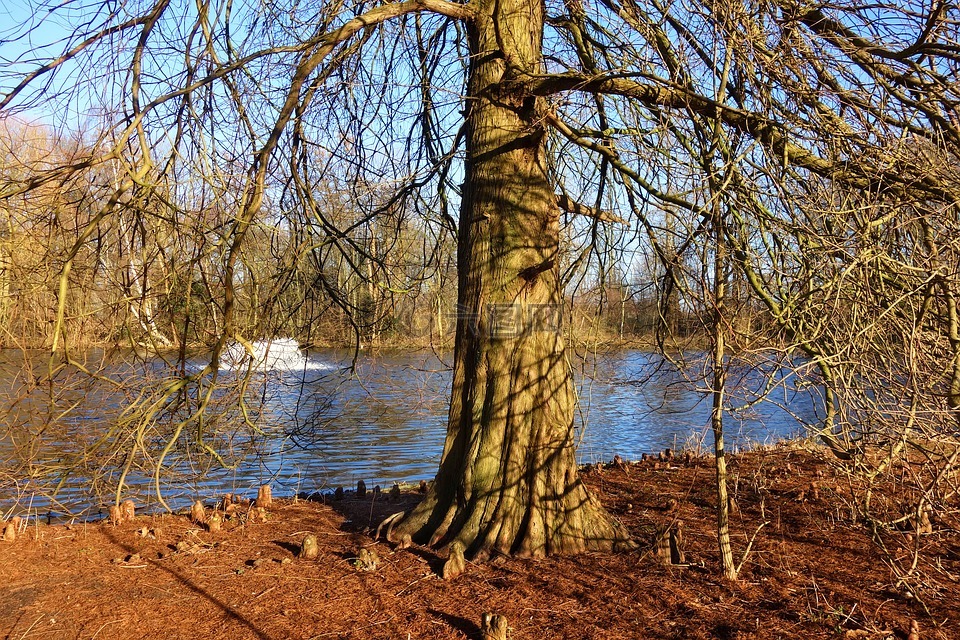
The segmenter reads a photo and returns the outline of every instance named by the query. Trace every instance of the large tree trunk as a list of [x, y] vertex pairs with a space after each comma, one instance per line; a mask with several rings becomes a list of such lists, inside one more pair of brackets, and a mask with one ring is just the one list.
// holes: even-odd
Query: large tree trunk
[[573, 444], [574, 388], [559, 329], [561, 294], [558, 278], [559, 213], [547, 170], [542, 100], [505, 91], [502, 84], [509, 67], [539, 71], [544, 9], [540, 0], [488, 0], [470, 27], [471, 64], [468, 88], [465, 183], [458, 244], [459, 309], [452, 394], [447, 437], [436, 481], [421, 505], [403, 519], [390, 534], [396, 539], [409, 534], [415, 542], [441, 547], [458, 540], [474, 558], [496, 553], [532, 556], [611, 549], [631, 544], [627, 533], [587, 491], [577, 475]]

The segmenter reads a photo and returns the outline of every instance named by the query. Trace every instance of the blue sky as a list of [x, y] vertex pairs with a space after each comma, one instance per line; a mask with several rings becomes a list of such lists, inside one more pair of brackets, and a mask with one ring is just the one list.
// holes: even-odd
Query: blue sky
[[[95, 28], [106, 16], [107, 7], [113, 3], [66, 0], [52, 5], [34, 0], [6, 0], [0, 8], [0, 94], [6, 96], [27, 73], [31, 73], [47, 61], [63, 54], [91, 27]], [[12, 109], [20, 119], [48, 124], [55, 127], [63, 126], [73, 130], [82, 129], [91, 109], [103, 108], [113, 83], [103, 81], [91, 83], [102, 72], [104, 81], [108, 76], [107, 69], [91, 56], [100, 50], [70, 60], [54, 71], [44, 75], [42, 82], [33, 82], [34, 86], [16, 99]]]

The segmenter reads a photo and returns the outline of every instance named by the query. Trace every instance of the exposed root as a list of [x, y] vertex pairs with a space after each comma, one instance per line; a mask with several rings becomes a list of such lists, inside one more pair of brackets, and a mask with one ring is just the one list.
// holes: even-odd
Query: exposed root
[[392, 536], [394, 525], [405, 517], [409, 513], [406, 511], [402, 511], [391, 515], [386, 518], [378, 525], [374, 538], [377, 539], [381, 539], [381, 537], [389, 542], [393, 542], [395, 541]]
[[440, 550], [460, 545], [471, 559], [484, 560], [495, 555], [509, 555], [519, 557], [542, 557], [548, 555], [570, 555], [595, 551], [605, 552], [629, 550], [636, 547], [625, 528], [608, 514], [578, 481], [566, 497], [577, 495], [577, 501], [557, 500], [538, 511], [536, 500], [529, 504], [514, 504], [514, 510], [507, 509], [502, 505], [507, 500], [492, 498], [461, 505], [454, 499], [445, 501], [432, 490], [422, 503], [408, 512], [394, 514], [383, 521], [377, 529], [377, 535], [395, 543], [399, 540], [408, 540]]

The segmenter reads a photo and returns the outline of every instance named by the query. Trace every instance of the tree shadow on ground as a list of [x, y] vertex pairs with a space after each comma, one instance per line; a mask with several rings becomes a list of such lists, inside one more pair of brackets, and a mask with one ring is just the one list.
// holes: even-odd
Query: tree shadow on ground
[[[144, 559], [143, 561], [171, 575], [188, 589], [211, 603], [221, 610], [228, 617], [249, 629], [255, 637], [264, 640], [273, 640], [263, 630], [228, 604], [218, 598], [202, 587], [195, 583], [182, 573], [153, 559]], [[139, 552], [136, 548], [117, 539], [108, 529], [105, 534], [111, 542], [131, 555]]]

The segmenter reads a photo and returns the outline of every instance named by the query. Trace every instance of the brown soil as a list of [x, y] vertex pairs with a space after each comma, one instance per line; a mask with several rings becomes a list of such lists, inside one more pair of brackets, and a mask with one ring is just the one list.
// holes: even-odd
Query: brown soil
[[[531, 561], [502, 558], [483, 564], [468, 563], [466, 573], [448, 582], [438, 577], [444, 560], [425, 548], [399, 550], [373, 540], [368, 528], [384, 515], [413, 505], [419, 496], [412, 492], [392, 501], [387, 495], [322, 503], [305, 500], [275, 500], [264, 523], [227, 519], [214, 534], [179, 515], [140, 516], [117, 527], [107, 522], [57, 526], [30, 525], [14, 542], [0, 542], [0, 636], [7, 638], [479, 638], [482, 612], [506, 615], [512, 638], [869, 639], [906, 638], [912, 620], [917, 622], [922, 640], [960, 638], [960, 534], [956, 507], [934, 519], [933, 533], [919, 537], [892, 531], [879, 534], [887, 556], [862, 524], [851, 524], [847, 481], [812, 455], [792, 448], [749, 453], [732, 461], [731, 471], [740, 511], [733, 519], [734, 547], [738, 563], [750, 538], [763, 522], [737, 584], [720, 580], [713, 525], [711, 460], [705, 458], [686, 465], [643, 464], [586, 471], [584, 477], [611, 512], [624, 522], [641, 546], [636, 552]], [[685, 523], [687, 566], [662, 566], [650, 552], [656, 529], [678, 518]], [[914, 548], [920, 549], [917, 578], [899, 585], [890, 563], [910, 567]], [[317, 534], [320, 555], [313, 561], [296, 557], [300, 544], [307, 533]], [[361, 549], [376, 551], [380, 563], [371, 571], [357, 567]]]

